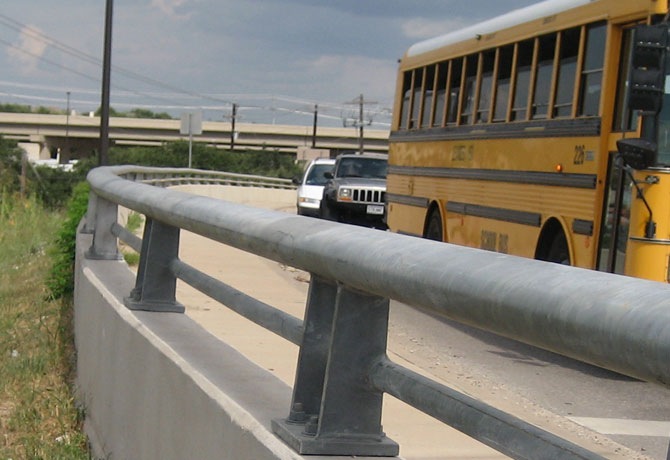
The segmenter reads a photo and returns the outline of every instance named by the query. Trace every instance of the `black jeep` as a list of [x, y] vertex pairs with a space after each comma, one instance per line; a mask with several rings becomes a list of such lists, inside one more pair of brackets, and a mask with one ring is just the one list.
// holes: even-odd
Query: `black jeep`
[[385, 199], [386, 185], [387, 155], [379, 154], [365, 153], [363, 154], [344, 154], [338, 156], [332, 173], [325, 173], [328, 180], [325, 186], [320, 207], [320, 217], [325, 219], [383, 229], [387, 228], [385, 220]]

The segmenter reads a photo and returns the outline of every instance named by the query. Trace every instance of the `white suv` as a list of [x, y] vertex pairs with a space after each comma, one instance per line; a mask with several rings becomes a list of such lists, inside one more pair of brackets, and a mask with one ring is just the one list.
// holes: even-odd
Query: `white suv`
[[335, 159], [319, 158], [310, 162], [306, 169], [302, 179], [298, 178], [294, 179], [294, 183], [298, 185], [297, 194], [297, 214], [318, 217], [319, 215], [320, 204], [323, 193], [324, 185], [329, 180], [325, 177], [325, 173], [332, 172], [335, 164]]

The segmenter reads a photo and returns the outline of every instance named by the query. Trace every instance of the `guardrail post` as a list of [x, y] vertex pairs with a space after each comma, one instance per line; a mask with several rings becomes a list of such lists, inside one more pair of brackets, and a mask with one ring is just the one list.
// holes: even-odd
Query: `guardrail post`
[[311, 273], [311, 278], [303, 328], [303, 336], [299, 354], [291, 407], [288, 420], [292, 422], [305, 422], [311, 417], [319, 414], [325, 376], [337, 290], [335, 282], [329, 282]]
[[[89, 214], [95, 221], [93, 228], [93, 242], [91, 246], [85, 254], [86, 259], [99, 260], [120, 260], [122, 257], [118, 249], [117, 238], [111, 231], [112, 225], [117, 222], [118, 209], [118, 205], [99, 196], [94, 199], [93, 210], [87, 213], [87, 221]], [[89, 203], [92, 201], [89, 196]]]
[[[389, 300], [337, 286], [327, 354], [320, 350], [311, 355], [301, 349], [292, 408], [288, 420], [272, 420], [273, 431], [300, 454], [319, 455], [396, 456], [399, 449], [397, 444], [385, 436], [382, 430], [381, 419], [383, 393], [370, 384], [370, 370], [374, 363], [386, 353]], [[328, 300], [318, 306], [326, 310], [318, 314], [309, 310], [319, 310], [315, 302], [329, 291], [331, 296], [334, 290], [321, 280], [316, 280], [315, 285], [310, 287], [310, 301], [305, 324], [305, 337], [312, 343], [324, 329], [323, 322], [327, 320]], [[313, 399], [319, 392], [320, 398], [318, 415], [311, 415], [314, 404]], [[314, 324], [319, 324], [318, 331], [309, 331]], [[315, 367], [310, 371], [305, 370], [309, 362]], [[302, 403], [304, 415], [300, 414], [300, 407], [295, 403]], [[310, 390], [303, 387], [310, 383], [314, 385]]]
[[81, 233], [88, 234], [92, 234], [94, 233], [97, 202], [97, 195], [91, 190], [89, 193], [89, 197], [88, 201], [85, 224], [81, 227]]
[[146, 219], [135, 287], [124, 301], [126, 307], [132, 310], [139, 310], [161, 312], [175, 312], [182, 313], [186, 310], [181, 303], [177, 302], [175, 297], [176, 287], [176, 278], [169, 268], [169, 264], [178, 257], [180, 229], [160, 222], [148, 217]]

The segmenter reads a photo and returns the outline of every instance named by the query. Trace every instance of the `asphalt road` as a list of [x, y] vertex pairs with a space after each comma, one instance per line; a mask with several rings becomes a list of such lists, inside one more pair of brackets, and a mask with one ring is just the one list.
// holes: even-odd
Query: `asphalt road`
[[543, 350], [444, 319], [435, 317], [399, 303], [392, 303], [390, 334], [391, 352], [429, 371], [437, 377], [460, 387], [478, 398], [530, 420], [552, 431], [556, 427], [562, 427], [577, 436], [608, 444], [615, 443], [631, 449], [625, 456], [666, 460], [670, 438], [670, 389], [654, 384], [643, 382]]
[[[588, 448], [596, 450], [607, 458], [670, 460], [667, 456], [670, 439], [670, 389], [643, 382], [463, 325], [429, 315], [408, 306], [391, 302], [388, 352], [391, 359], [420, 370], [442, 383]], [[309, 275], [266, 260], [261, 261], [235, 256], [222, 246], [184, 232], [182, 244], [190, 248], [183, 252], [187, 262], [258, 298], [299, 317], [304, 310]], [[188, 314], [213, 333], [289, 383], [293, 381], [297, 348], [286, 345], [276, 338], [250, 334], [248, 323], [215, 302], [182, 286], [180, 292]], [[407, 458], [435, 459], [452, 458], [499, 458], [486, 450], [474, 452], [477, 447], [464, 442], [460, 451], [452, 449], [449, 458], [433, 444], [458, 444], [454, 435], [435, 431], [432, 439], [413, 451]], [[246, 190], [236, 198], [229, 189], [225, 198], [254, 205], [293, 212], [294, 196], [280, 197], [273, 191], [271, 201], [260, 201]], [[404, 425], [394, 434], [391, 425], [387, 431], [403, 445], [416, 437], [416, 433], [427, 434], [431, 428], [405, 416]]]

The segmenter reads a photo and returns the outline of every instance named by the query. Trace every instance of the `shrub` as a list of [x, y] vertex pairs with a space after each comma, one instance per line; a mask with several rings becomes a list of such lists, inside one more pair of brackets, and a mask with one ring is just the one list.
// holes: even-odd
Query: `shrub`
[[[295, 164], [294, 155], [271, 150], [249, 151], [244, 152], [223, 150], [197, 143], [192, 145], [192, 168], [268, 176], [272, 177], [291, 178], [303, 174], [300, 165]], [[165, 144], [159, 147], [118, 147], [110, 150], [109, 164], [129, 164], [145, 166], [166, 167], [188, 167], [188, 141], [179, 141]]]
[[85, 214], [87, 209], [90, 190], [90, 185], [84, 181], [75, 186], [67, 208], [66, 218], [62, 223], [58, 232], [52, 254], [53, 263], [50, 274], [47, 280], [47, 285], [53, 298], [60, 298], [73, 292], [74, 284], [74, 269], [76, 238], [76, 231], [79, 223]]

